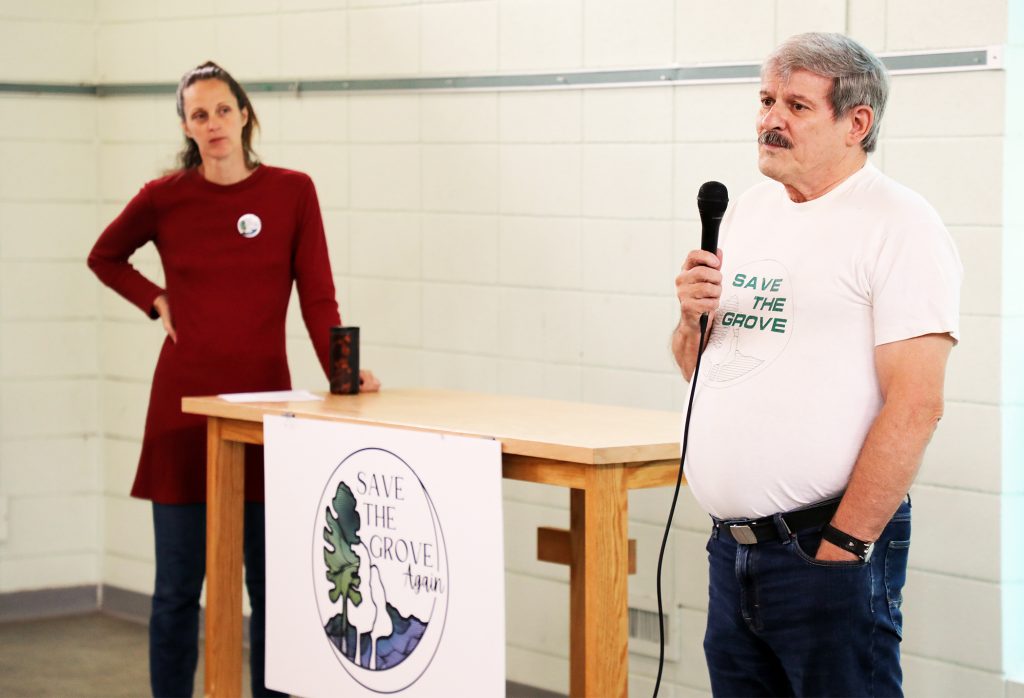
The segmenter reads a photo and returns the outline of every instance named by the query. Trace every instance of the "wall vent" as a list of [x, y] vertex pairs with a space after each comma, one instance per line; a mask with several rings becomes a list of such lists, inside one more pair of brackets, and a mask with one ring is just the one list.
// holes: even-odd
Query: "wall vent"
[[[657, 659], [659, 655], [659, 634], [657, 604], [656, 599], [633, 596], [630, 600], [628, 610], [628, 632], [630, 653], [650, 657]], [[679, 661], [679, 615], [677, 607], [673, 604], [668, 604], [665, 609], [665, 650], [666, 661]]]

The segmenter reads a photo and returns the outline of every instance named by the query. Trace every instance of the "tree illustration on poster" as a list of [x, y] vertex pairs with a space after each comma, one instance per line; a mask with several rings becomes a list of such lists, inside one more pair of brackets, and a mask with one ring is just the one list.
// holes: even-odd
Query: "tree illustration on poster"
[[424, 485], [410, 465], [390, 451], [378, 448], [363, 448], [344, 458], [328, 480], [321, 498], [314, 552], [314, 578], [326, 581], [317, 597], [323, 630], [343, 668], [362, 685], [378, 692], [395, 692], [414, 683], [427, 668], [440, 643], [446, 615], [450, 580], [445, 546], [439, 518]]
[[[329, 635], [340, 635], [341, 641], [339, 648], [342, 652], [347, 654], [347, 639], [349, 627], [347, 612], [350, 603], [358, 605], [363, 601], [359, 589], [361, 580], [357, 573], [360, 561], [352, 546], [361, 543], [357, 533], [360, 526], [360, 519], [356, 507], [356, 500], [350, 488], [343, 481], [338, 487], [332, 504], [337, 516], [332, 515], [330, 508], [326, 508], [327, 527], [323, 531], [324, 539], [327, 544], [324, 549], [324, 560], [327, 567], [326, 576], [333, 585], [329, 592], [332, 603], [337, 603], [342, 598], [342, 612], [340, 616], [340, 626], [335, 628], [334, 634], [329, 626], [326, 630]], [[336, 620], [332, 618], [328, 626]]]

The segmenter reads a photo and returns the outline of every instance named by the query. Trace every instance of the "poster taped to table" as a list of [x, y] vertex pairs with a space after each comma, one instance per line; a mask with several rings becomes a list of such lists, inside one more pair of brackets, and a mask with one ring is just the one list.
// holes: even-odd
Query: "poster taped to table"
[[268, 415], [264, 419], [267, 571], [266, 686], [300, 696], [371, 696], [504, 695], [505, 686], [505, 616], [500, 443], [494, 440]]

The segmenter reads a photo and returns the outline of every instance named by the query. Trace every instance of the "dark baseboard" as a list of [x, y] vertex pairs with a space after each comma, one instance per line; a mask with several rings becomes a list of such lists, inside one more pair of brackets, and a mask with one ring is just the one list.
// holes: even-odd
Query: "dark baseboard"
[[[95, 586], [82, 586], [4, 593], [0, 593], [0, 622], [33, 620], [43, 618], [100, 612], [143, 625], [148, 624], [151, 607], [151, 595], [108, 585]], [[514, 682], [506, 682], [506, 698], [565, 698], [561, 694]], [[244, 617], [243, 643], [248, 646], [248, 617]], [[201, 634], [204, 627], [202, 614], [200, 621]]]
[[553, 692], [523, 684], [509, 681], [506, 681], [506, 698], [568, 698], [563, 694]]
[[101, 603], [98, 609], [107, 614], [126, 620], [143, 624], [148, 624], [151, 611], [151, 595], [124, 589], [109, 585], [101, 585], [100, 590]]
[[11, 592], [0, 594], [0, 622], [15, 621], [71, 615], [77, 615], [94, 612], [99, 608], [97, 587], [92, 585]]

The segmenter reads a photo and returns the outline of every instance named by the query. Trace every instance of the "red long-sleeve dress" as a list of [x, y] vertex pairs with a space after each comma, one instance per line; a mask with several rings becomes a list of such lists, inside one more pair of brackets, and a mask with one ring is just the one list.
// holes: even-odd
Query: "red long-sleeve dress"
[[[232, 185], [218, 185], [205, 180], [196, 169], [185, 170], [147, 183], [102, 234], [89, 255], [88, 265], [102, 281], [154, 319], [153, 301], [166, 292], [178, 341], [164, 340], [154, 374], [139, 465], [131, 495], [165, 504], [197, 503], [206, 501], [206, 417], [181, 413], [182, 396], [285, 389], [290, 388], [285, 339], [285, 321], [293, 279], [297, 285], [303, 318], [326, 376], [328, 362], [329, 328], [340, 323], [320, 209], [312, 180], [303, 173], [261, 165], [247, 179]], [[152, 240], [159, 252], [165, 274], [166, 291], [143, 276], [128, 261], [135, 250]], [[262, 449], [247, 448], [245, 482], [246, 500], [263, 500]]]

